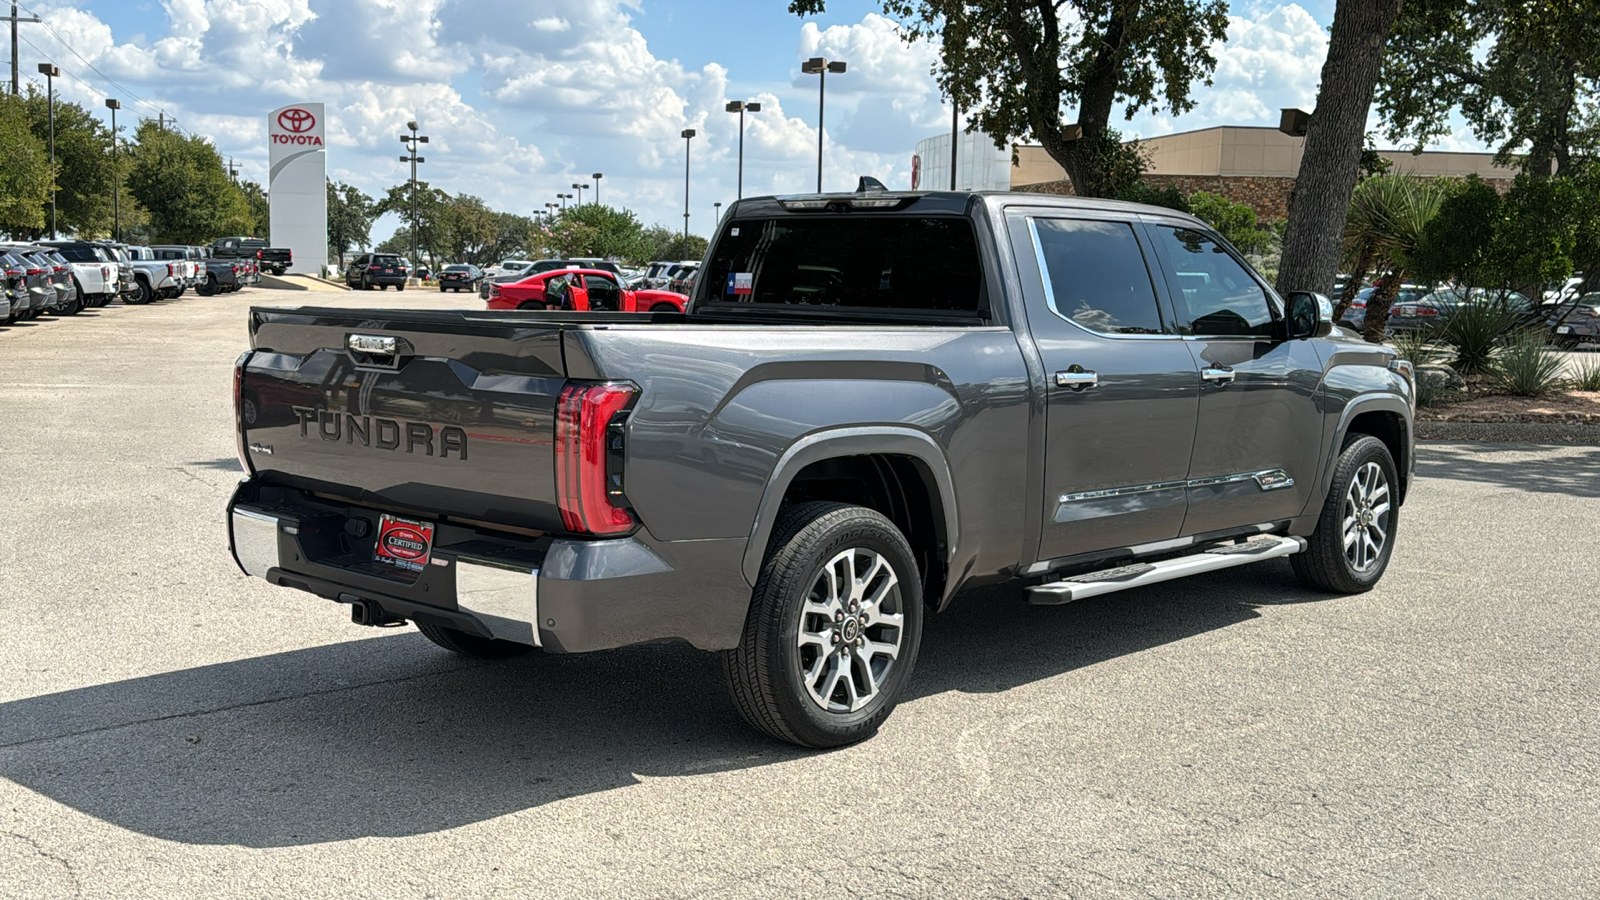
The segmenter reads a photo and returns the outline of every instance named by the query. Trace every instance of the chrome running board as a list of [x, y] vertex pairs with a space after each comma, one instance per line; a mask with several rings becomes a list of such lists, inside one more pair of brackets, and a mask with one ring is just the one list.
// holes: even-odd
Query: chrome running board
[[1219, 546], [1198, 553], [1155, 562], [1139, 563], [1073, 576], [1062, 580], [1028, 588], [1026, 592], [1028, 602], [1037, 605], [1059, 605], [1081, 599], [1167, 581], [1187, 576], [1295, 554], [1305, 550], [1306, 541], [1301, 537], [1266, 536], [1242, 543]]

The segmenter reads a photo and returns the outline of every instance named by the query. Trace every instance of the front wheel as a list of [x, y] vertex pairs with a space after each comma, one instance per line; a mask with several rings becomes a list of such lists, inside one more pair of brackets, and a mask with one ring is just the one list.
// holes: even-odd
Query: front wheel
[[457, 629], [418, 622], [416, 627], [431, 641], [443, 648], [463, 655], [484, 659], [504, 659], [522, 655], [531, 651], [533, 647], [515, 642], [486, 638]]
[[1306, 550], [1289, 558], [1296, 574], [1308, 587], [1336, 593], [1351, 594], [1369, 591], [1379, 582], [1391, 557], [1398, 522], [1398, 480], [1395, 463], [1386, 445], [1379, 439], [1362, 433], [1348, 435], [1334, 470], [1334, 478]]
[[787, 510], [777, 522], [738, 647], [720, 654], [734, 703], [749, 724], [777, 739], [814, 749], [841, 746], [870, 737], [891, 713], [912, 674], [920, 641], [923, 611], [919, 574], [910, 546], [895, 525], [875, 510], [834, 502], [808, 502]]
[[650, 307], [649, 311], [653, 313], [660, 312], [677, 312], [680, 310], [675, 305], [665, 302], [661, 302]]

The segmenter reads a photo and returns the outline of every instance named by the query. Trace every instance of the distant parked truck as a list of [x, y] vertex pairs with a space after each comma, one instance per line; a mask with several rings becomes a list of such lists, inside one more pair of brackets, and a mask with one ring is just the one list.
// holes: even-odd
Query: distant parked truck
[[258, 261], [260, 270], [276, 275], [282, 275], [291, 266], [293, 261], [291, 248], [269, 248], [266, 241], [259, 238], [240, 236], [220, 238], [211, 245], [211, 257], [222, 259], [252, 259]]

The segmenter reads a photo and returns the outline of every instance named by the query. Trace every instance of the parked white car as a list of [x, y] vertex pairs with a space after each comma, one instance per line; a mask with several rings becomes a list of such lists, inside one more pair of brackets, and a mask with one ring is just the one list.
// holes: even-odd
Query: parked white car
[[54, 241], [45, 243], [53, 248], [71, 265], [79, 296], [85, 308], [103, 306], [117, 295], [119, 287], [119, 263], [102, 248], [91, 243], [79, 241]]

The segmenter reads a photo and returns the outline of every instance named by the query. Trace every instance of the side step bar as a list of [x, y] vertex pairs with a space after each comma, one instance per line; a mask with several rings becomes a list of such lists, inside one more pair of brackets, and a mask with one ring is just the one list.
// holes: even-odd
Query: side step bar
[[1189, 555], [1156, 562], [1132, 564], [1116, 568], [1092, 572], [1029, 588], [1026, 592], [1028, 602], [1037, 605], [1058, 605], [1081, 599], [1167, 581], [1200, 573], [1218, 570], [1299, 553], [1307, 547], [1306, 541], [1299, 537], [1269, 536], [1238, 544], [1226, 545]]

